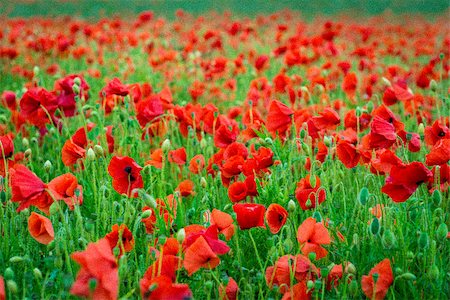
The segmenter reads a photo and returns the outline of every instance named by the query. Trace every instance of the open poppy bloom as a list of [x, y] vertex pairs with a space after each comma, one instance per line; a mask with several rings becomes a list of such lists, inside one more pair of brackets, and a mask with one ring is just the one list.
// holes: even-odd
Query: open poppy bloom
[[37, 241], [42, 244], [48, 245], [50, 242], [54, 240], [54, 230], [51, 221], [47, 218], [34, 212], [33, 211], [28, 219], [28, 229], [32, 237]]
[[197, 154], [199, 155], [196, 155], [190, 160], [189, 167], [190, 172], [194, 174], [198, 174], [202, 171], [205, 166], [205, 159], [203, 155], [201, 154]]
[[215, 209], [211, 212], [211, 225], [216, 225], [220, 233], [224, 235], [226, 240], [230, 240], [231, 238], [234, 234], [235, 230], [235, 226], [234, 226], [232, 217], [228, 214], [219, 210]]
[[[81, 268], [77, 275], [76, 279], [71, 288], [70, 293], [76, 296], [83, 297], [88, 297], [94, 299], [110, 299], [112, 300], [117, 299], [118, 293], [118, 266], [115, 258], [112, 252], [109, 241], [106, 239], [102, 239], [94, 243], [89, 243], [86, 250], [73, 253], [71, 256], [73, 260], [80, 264]], [[96, 287], [92, 291], [92, 284]]]
[[63, 164], [67, 166], [71, 166], [77, 163], [79, 159], [84, 158], [86, 153], [86, 148], [88, 144], [87, 132], [90, 132], [96, 125], [90, 122], [85, 128], [84, 126], [78, 129], [71, 137], [71, 138], [66, 141], [61, 150]]
[[319, 190], [321, 182], [318, 176], [315, 176], [316, 180], [315, 187], [313, 188], [310, 181], [310, 176], [309, 174], [304, 178], [303, 178], [298, 182], [297, 187], [295, 191], [295, 196], [300, 205], [303, 210], [311, 209], [316, 207], [316, 205], [320, 204], [325, 201], [326, 194], [324, 190], [322, 189]]
[[6, 298], [5, 287], [4, 280], [2, 276], [0, 276], [0, 300], [5, 300]]
[[1, 160], [11, 158], [14, 152], [14, 145], [12, 139], [12, 135], [8, 134], [9, 135], [0, 136], [0, 158]]
[[245, 199], [247, 195], [247, 185], [244, 183], [246, 182], [233, 182], [228, 188], [228, 195], [231, 201], [234, 203], [241, 201]]
[[108, 168], [108, 172], [113, 179], [112, 184], [113, 188], [120, 194], [125, 194], [129, 197], [137, 197], [137, 194], [132, 192], [134, 189], [138, 189], [143, 188], [143, 180], [140, 172], [142, 169], [133, 159], [127, 156], [120, 157], [115, 155], [111, 160]]
[[339, 159], [347, 168], [351, 168], [355, 167], [358, 163], [360, 159], [360, 154], [354, 144], [341, 140], [337, 145], [336, 152]]
[[[373, 299], [380, 300], [384, 299], [387, 293], [389, 288], [392, 284], [394, 279], [392, 270], [390, 260], [386, 258], [379, 263], [373, 268], [371, 270], [368, 275], [362, 275], [361, 286], [364, 293], [369, 299]], [[373, 276], [374, 274], [378, 274], [378, 277], [375, 283]]]
[[392, 167], [390, 174], [386, 179], [385, 185], [382, 187], [381, 191], [389, 196], [395, 202], [403, 202], [407, 200], [416, 190], [420, 184], [428, 182], [433, 175], [431, 171], [426, 168], [421, 162], [414, 162], [404, 165], [396, 165]]
[[219, 287], [219, 299], [222, 300], [236, 300], [239, 289], [238, 285], [234, 279], [230, 277], [228, 279], [228, 283], [225, 287], [222, 283]]
[[238, 224], [241, 230], [248, 229], [255, 227], [260, 227], [265, 228], [264, 221], [264, 215], [266, 210], [264, 206], [260, 204], [246, 203], [239, 203], [233, 205], [233, 209], [236, 214]]
[[301, 250], [304, 255], [307, 255], [312, 252], [316, 253], [316, 258], [319, 259], [325, 257], [329, 252], [321, 246], [331, 244], [331, 239], [328, 231], [322, 223], [318, 223], [313, 217], [308, 218], [299, 226], [297, 234], [297, 239], [301, 246]]
[[161, 169], [162, 167], [163, 156], [163, 152], [161, 148], [158, 148], [152, 152], [150, 156], [150, 160], [146, 161], [145, 165], [150, 165], [155, 167], [156, 168]]
[[447, 163], [450, 159], [450, 138], [445, 138], [447, 139], [441, 139], [435, 143], [430, 153], [426, 155], [426, 164], [429, 166], [440, 165], [447, 164]]
[[31, 206], [35, 206], [47, 214], [49, 213], [49, 209], [53, 201], [52, 199], [46, 191], [47, 185], [25, 166], [21, 165], [15, 165], [13, 169], [10, 170], [11, 174], [11, 179], [10, 177], [12, 195], [11, 200], [13, 202], [20, 202], [19, 206], [16, 210], [19, 212]]
[[175, 190], [179, 192], [180, 192], [181, 196], [183, 197], [187, 197], [191, 195], [195, 195], [195, 193], [193, 189], [194, 188], [194, 184], [191, 180], [187, 179], [179, 183], [179, 184]]
[[171, 279], [166, 276], [162, 275], [148, 280], [145, 276], [140, 282], [141, 295], [143, 299], [154, 300], [164, 300], [168, 299], [175, 300], [185, 300], [192, 299], [192, 292], [187, 284], [181, 284], [173, 283]]
[[278, 132], [279, 136], [284, 136], [286, 132], [290, 126], [292, 121], [292, 116], [294, 115], [294, 111], [287, 106], [281, 102], [276, 100], [272, 100], [269, 106], [267, 118], [267, 123], [266, 121], [268, 131], [274, 134]]
[[54, 114], [58, 106], [56, 96], [52, 93], [40, 87], [30, 88], [27, 92], [25, 92], [20, 101], [20, 111], [23, 117], [30, 123], [40, 128], [42, 128], [47, 124], [54, 121]]
[[183, 147], [178, 149], [169, 151], [168, 156], [169, 163], [170, 162], [174, 163], [180, 166], [183, 166], [186, 162], [186, 158], [187, 154], [186, 153], [186, 149]]
[[118, 225], [117, 223], [112, 226], [112, 231], [105, 236], [105, 239], [107, 239], [112, 250], [116, 247], [120, 248], [119, 258], [123, 252], [130, 252], [134, 248], [135, 242], [132, 233], [125, 224]]
[[267, 209], [265, 217], [269, 227], [271, 234], [275, 234], [279, 232], [286, 222], [288, 215], [288, 213], [285, 208], [278, 204], [274, 203], [272, 203]]
[[55, 178], [48, 183], [48, 188], [52, 195], [55, 200], [61, 200], [65, 202], [72, 211], [75, 205], [81, 205], [83, 202], [82, 186], [78, 184], [77, 178], [71, 173], [66, 173]]
[[214, 269], [220, 262], [220, 260], [216, 253], [212, 250], [210, 246], [204, 237], [200, 236], [186, 249], [183, 264], [184, 267], [190, 276], [201, 268]]

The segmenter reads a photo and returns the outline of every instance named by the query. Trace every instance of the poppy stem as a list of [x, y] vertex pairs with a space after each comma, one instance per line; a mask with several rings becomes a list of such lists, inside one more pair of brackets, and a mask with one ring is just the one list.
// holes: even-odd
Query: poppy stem
[[262, 273], [264, 273], [264, 267], [261, 261], [258, 250], [257, 251], [257, 247], [254, 239], [252, 235], [251, 230], [249, 230], [249, 235], [253, 245], [255, 251], [256, 257]]

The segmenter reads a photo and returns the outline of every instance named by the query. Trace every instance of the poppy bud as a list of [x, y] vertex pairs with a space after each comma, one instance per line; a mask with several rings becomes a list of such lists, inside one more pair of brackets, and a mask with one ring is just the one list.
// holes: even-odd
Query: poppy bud
[[311, 261], [315, 261], [316, 259], [316, 253], [314, 252], [310, 252], [308, 255], [308, 257], [310, 260]]
[[320, 272], [321, 277], [326, 278], [328, 275], [330, 270], [326, 267], [325, 267], [321, 269]]
[[412, 251], [408, 251], [406, 254], [407, 260], [411, 260], [410, 261], [414, 259], [414, 253]]
[[148, 218], [152, 215], [152, 211], [149, 209], [145, 210], [144, 213], [143, 211], [141, 215], [141, 219], [146, 219]]
[[430, 90], [434, 92], [436, 92], [438, 88], [437, 82], [433, 79], [431, 79], [429, 85]]
[[431, 280], [437, 280], [439, 278], [440, 274], [440, 272], [438, 268], [435, 264], [433, 264], [428, 271], [428, 274]]
[[205, 178], [203, 177], [201, 177], [200, 182], [202, 188], [206, 188], [207, 186], [207, 182]]
[[443, 240], [443, 241], [447, 238], [448, 232], [448, 227], [445, 223], [441, 223], [443, 224], [440, 224], [436, 232], [436, 238], [439, 240]]
[[312, 175], [309, 178], [309, 180], [311, 188], [315, 189], [313, 188], [315, 188], [317, 183], [317, 179], [315, 175], [314, 174], [310, 174]]
[[321, 94], [325, 91], [325, 90], [324, 86], [322, 84], [318, 84], [314, 87], [320, 95]]
[[161, 148], [163, 152], [167, 152], [169, 151], [171, 147], [171, 143], [169, 139], [165, 139], [162, 144]]
[[211, 290], [212, 286], [213, 286], [213, 282], [209, 280], [204, 283], [207, 290]]
[[359, 237], [357, 233], [354, 233], [353, 236], [352, 240], [352, 244], [356, 246], [359, 246]]
[[34, 76], [38, 76], [40, 72], [40, 68], [38, 66], [34, 66], [33, 70], [33, 74]]
[[399, 276], [398, 278], [405, 279], [405, 280], [414, 281], [416, 280], [416, 276], [413, 274], [408, 272], [406, 273], [405, 273]]
[[362, 111], [360, 107], [359, 106], [357, 107], [356, 108], [355, 114], [357, 118], [360, 118], [362, 114]]
[[87, 150], [86, 157], [89, 161], [94, 161], [96, 157], [94, 150], [91, 148], [90, 148]]
[[435, 189], [432, 195], [432, 199], [435, 206], [439, 206], [441, 204], [442, 198], [440, 191], [436, 189], [436, 191]]
[[383, 77], [381, 78], [383, 83], [386, 87], [390, 87], [391, 85], [391, 83], [387, 78]]
[[23, 138], [22, 141], [22, 145], [26, 148], [30, 147], [29, 146], [29, 140], [27, 138]]
[[4, 277], [6, 280], [10, 280], [14, 278], [15, 275], [13, 270], [9, 267], [7, 268], [6, 268], [4, 273]]
[[371, 101], [370, 100], [367, 104], [366, 108], [368, 113], [370, 113], [368, 114], [372, 113], [374, 106], [373, 102]]
[[315, 284], [315, 288], [316, 290], [320, 290], [322, 286], [322, 281], [319, 279], [318, 279], [313, 283]]
[[321, 212], [315, 211], [312, 216], [318, 223], [322, 222], [322, 217], [320, 213]]
[[7, 283], [7, 287], [10, 292], [14, 294], [16, 294], [18, 292], [18, 288], [16, 282], [12, 280], [8, 280]]
[[72, 90], [76, 96], [77, 95], [80, 93], [80, 89], [79, 85], [75, 84], [73, 84], [72, 86]]
[[295, 201], [291, 200], [289, 200], [287, 208], [288, 208], [289, 213], [291, 213], [295, 212], [296, 206]]
[[418, 126], [418, 130], [417, 128], [418, 134], [422, 136], [424, 133], [425, 128], [423, 123], [420, 123]]
[[48, 160], [46, 161], [45, 161], [44, 165], [44, 169], [47, 173], [51, 170], [52, 166], [52, 163]]
[[42, 279], [42, 275], [41, 271], [37, 268], [34, 268], [33, 271], [34, 277], [38, 280]]
[[306, 286], [307, 284], [307, 289], [310, 290], [314, 287], [314, 282], [312, 280], [308, 280]]
[[429, 238], [427, 233], [426, 232], [422, 232], [419, 237], [418, 244], [420, 249], [424, 249], [429, 247]]
[[368, 199], [370, 195], [370, 194], [367, 188], [365, 187], [363, 187], [360, 191], [358, 195], [358, 200], [362, 206], [366, 204]]
[[306, 203], [305, 201], [305, 205], [308, 209], [309, 208], [312, 206], [312, 203], [310, 199], [307, 199]]
[[74, 83], [75, 84], [79, 86], [81, 85], [81, 79], [79, 77], [75, 77], [73, 81]]
[[183, 243], [184, 239], [185, 241], [186, 232], [185, 234], [185, 229], [184, 228], [180, 229], [177, 233], [177, 237], [176, 235], [177, 240], [180, 244]]
[[391, 249], [396, 248], [396, 242], [397, 244], [396, 238], [392, 231], [388, 229], [384, 231], [382, 238], [382, 243], [384, 248], [387, 249]]
[[293, 248], [293, 243], [291, 239], [286, 239], [283, 243], [284, 248], [287, 253], [290, 253]]
[[309, 148], [307, 144], [303, 142], [301, 142], [301, 146], [303, 151], [307, 154], [309, 154]]
[[50, 215], [54, 215], [58, 213], [59, 210], [59, 206], [57, 202], [54, 202], [50, 207], [49, 209]]
[[32, 154], [32, 151], [29, 147], [24, 153], [25, 158], [30, 158]]
[[323, 140], [325, 145], [328, 147], [330, 147], [332, 144], [332, 137], [328, 136], [325, 136]]
[[101, 157], [105, 156], [104, 155], [104, 151], [102, 147], [103, 146], [97, 145], [95, 145], [94, 148], [93, 148], [96, 155], [96, 156]]
[[145, 204], [154, 209], [155, 209], [157, 205], [156, 201], [154, 197], [146, 193], [145, 192], [142, 196], [143, 200], [144, 200]]
[[345, 272], [349, 274], [356, 274], [356, 267], [354, 266], [355, 265], [349, 262], [346, 266], [345, 268]]
[[380, 224], [378, 218], [373, 218], [373, 219], [370, 225], [370, 231], [373, 235], [377, 235], [380, 231]]
[[10, 258], [9, 261], [11, 263], [19, 263], [25, 260], [24, 259], [24, 258], [20, 256], [14, 256]]

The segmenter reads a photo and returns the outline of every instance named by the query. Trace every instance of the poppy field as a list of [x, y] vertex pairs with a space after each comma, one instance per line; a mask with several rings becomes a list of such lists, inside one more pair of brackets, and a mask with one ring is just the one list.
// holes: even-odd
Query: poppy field
[[0, 300], [13, 299], [450, 299], [450, 164], [450, 34], [447, 14], [399, 16], [391, 13], [356, 18], [343, 15], [303, 18], [297, 11], [285, 10], [251, 16], [237, 16], [230, 12], [193, 14], [180, 10], [170, 19], [148, 10], [132, 16], [89, 18], [66, 16], [54, 17], [0, 18]]

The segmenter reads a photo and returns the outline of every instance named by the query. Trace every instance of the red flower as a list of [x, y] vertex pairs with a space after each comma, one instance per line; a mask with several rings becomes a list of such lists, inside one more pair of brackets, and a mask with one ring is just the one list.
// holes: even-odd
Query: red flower
[[433, 124], [432, 126], [427, 126], [425, 129], [425, 141], [428, 146], [432, 146], [437, 143], [440, 139], [446, 138], [450, 138], [450, 132], [449, 128], [444, 125], [440, 124], [439, 120], [436, 120]]
[[369, 135], [370, 143], [370, 148], [387, 148], [391, 146], [395, 143], [397, 136], [394, 125], [391, 123], [377, 116], [373, 120], [371, 124], [371, 130]]
[[228, 188], [228, 196], [233, 203], [241, 201], [245, 199], [247, 195], [247, 185], [243, 182], [233, 182]]
[[129, 88], [121, 82], [118, 78], [115, 78], [109, 82], [101, 91], [100, 93], [100, 97], [108, 97], [112, 95], [123, 96], [125, 96], [129, 94]]
[[199, 155], [196, 155], [190, 160], [189, 167], [190, 172], [194, 174], [198, 174], [202, 171], [205, 166], [205, 160], [203, 155], [201, 154], [197, 154]]
[[211, 212], [211, 225], [216, 225], [220, 233], [224, 235], [226, 240], [230, 240], [231, 238], [234, 234], [235, 230], [235, 226], [234, 226], [232, 217], [228, 214], [219, 210], [215, 209]]
[[10, 177], [12, 194], [11, 202], [21, 202], [17, 210], [18, 212], [32, 205], [37, 207], [48, 215], [50, 206], [53, 202], [53, 201], [46, 191], [47, 185], [25, 166], [21, 165], [15, 165], [13, 169], [11, 169], [11, 179]]
[[270, 102], [267, 118], [267, 130], [272, 133], [278, 133], [283, 136], [291, 124], [294, 113], [291, 109], [284, 104], [276, 100]]
[[122, 157], [114, 156], [111, 160], [108, 168], [108, 172], [113, 179], [112, 184], [114, 189], [120, 194], [125, 194], [129, 197], [137, 197], [137, 194], [132, 194], [133, 190], [143, 188], [143, 181], [140, 172], [142, 169], [133, 159], [127, 156]]
[[352, 168], [356, 166], [359, 162], [360, 158], [360, 154], [354, 145], [346, 141], [342, 140], [337, 144], [336, 152], [339, 159], [347, 168]]
[[316, 258], [319, 259], [324, 257], [327, 255], [328, 251], [321, 246], [331, 244], [331, 239], [328, 231], [322, 223], [318, 223], [313, 217], [308, 218], [299, 226], [297, 234], [297, 239], [302, 246], [301, 250], [304, 255], [307, 255], [312, 252], [316, 253]]
[[403, 165], [397, 165], [393, 166], [391, 170], [390, 175], [386, 180], [385, 184], [382, 188], [381, 191], [391, 197], [394, 202], [403, 202], [407, 200], [415, 191], [421, 183], [427, 182], [433, 176], [431, 171], [426, 168], [422, 163], [418, 162], [414, 162], [409, 164]]
[[194, 184], [191, 180], [187, 179], [187, 180], [182, 181], [175, 190], [179, 192], [180, 192], [181, 196], [186, 197], [190, 196], [191, 195], [195, 195], [195, 194], [194, 190], [193, 192]]
[[238, 285], [234, 279], [230, 277], [228, 279], [228, 284], [224, 287], [222, 283], [219, 287], [219, 299], [222, 300], [236, 300], [239, 289]]
[[450, 138], [445, 138], [447, 139], [441, 139], [435, 143], [430, 153], [426, 155], [426, 164], [429, 166], [440, 165], [447, 164], [447, 163], [450, 159]]
[[[119, 256], [121, 256], [123, 251], [130, 252], [134, 248], [135, 242], [132, 233], [125, 224], [118, 225], [117, 223], [112, 226], [112, 231], [105, 236], [105, 239], [107, 239], [112, 250], [116, 247], [120, 248], [120, 252]], [[119, 240], [120, 237], [120, 242]]]
[[238, 224], [241, 230], [247, 229], [255, 227], [260, 227], [265, 228], [264, 221], [264, 215], [266, 210], [264, 206], [260, 204], [245, 203], [243, 204], [238, 203], [233, 205], [233, 209], [236, 214]]
[[159, 96], [152, 96], [148, 98], [141, 101], [136, 105], [136, 109], [137, 113], [136, 117], [140, 125], [144, 127], [149, 123], [154, 122], [157, 117], [161, 116], [164, 112], [162, 103]]
[[11, 134], [7, 134], [7, 135], [0, 136], [0, 159], [2, 160], [10, 158], [13, 155], [14, 151], [14, 145], [12, 140], [12, 136]]
[[141, 294], [143, 299], [154, 300], [165, 300], [169, 299], [174, 300], [179, 300], [192, 299], [192, 292], [187, 284], [181, 284], [173, 283], [171, 279], [166, 276], [162, 275], [157, 277], [149, 279], [145, 277], [140, 281], [140, 286]]
[[272, 203], [267, 209], [265, 217], [268, 224], [270, 230], [272, 234], [275, 234], [279, 232], [286, 222], [288, 215], [288, 213], [285, 208], [284, 209], [281, 205], [274, 203]]
[[[322, 189], [319, 190], [321, 183], [319, 177], [315, 176], [316, 180], [315, 187], [313, 188], [310, 181], [310, 176], [309, 174], [304, 178], [303, 178], [298, 182], [297, 187], [295, 191], [295, 196], [300, 205], [303, 210], [311, 209], [316, 207], [316, 205], [320, 204], [325, 201], [326, 194], [324, 190]], [[309, 199], [309, 203], [307, 203]]]
[[169, 162], [176, 163], [176, 164], [181, 166], [185, 164], [186, 162], [186, 158], [187, 154], [186, 153], [186, 149], [183, 147], [178, 149], [169, 151], [168, 156], [168, 158]]
[[54, 90], [58, 93], [57, 98], [58, 107], [61, 109], [66, 117], [72, 117], [75, 113], [76, 109], [76, 105], [75, 96], [79, 96], [74, 93], [73, 88], [75, 78], [80, 78], [80, 83], [79, 87], [80, 89], [80, 93], [85, 100], [89, 97], [88, 93], [89, 87], [88, 85], [81, 75], [72, 74], [60, 79], [55, 82]]
[[[372, 268], [368, 275], [363, 275], [362, 277], [361, 286], [364, 293], [369, 299], [373, 299], [380, 300], [384, 299], [387, 293], [389, 288], [392, 284], [394, 279], [390, 261], [389, 259], [385, 259]], [[376, 282], [375, 281], [373, 275], [378, 274]]]
[[220, 262], [220, 260], [215, 252], [211, 248], [204, 236], [200, 236], [186, 249], [184, 258], [183, 263], [184, 268], [187, 270], [189, 277], [194, 273], [201, 268], [214, 269]]
[[[70, 291], [71, 294], [81, 297], [88, 297], [94, 299], [117, 299], [118, 293], [118, 266], [107, 239], [102, 239], [94, 243], [89, 243], [85, 251], [76, 252], [71, 255], [73, 260], [80, 264], [81, 268], [77, 275], [76, 280], [73, 284]], [[91, 282], [95, 282], [95, 287], [94, 291], [91, 291]]]
[[51, 192], [52, 195], [55, 200], [62, 200], [68, 205], [71, 210], [73, 210], [75, 205], [81, 205], [83, 201], [82, 186], [78, 184], [76, 177], [72, 173], [68, 173], [57, 177], [48, 183], [48, 188]]
[[28, 90], [22, 97], [20, 101], [20, 107], [22, 116], [26, 119], [32, 124], [40, 128], [44, 127], [46, 124], [51, 122], [54, 118], [54, 113], [58, 106], [56, 96], [43, 88], [37, 87]]
[[47, 218], [34, 212], [33, 211], [28, 219], [28, 229], [32, 237], [37, 241], [42, 244], [48, 245], [50, 242], [54, 240], [54, 232], [53, 227], [51, 221]]

